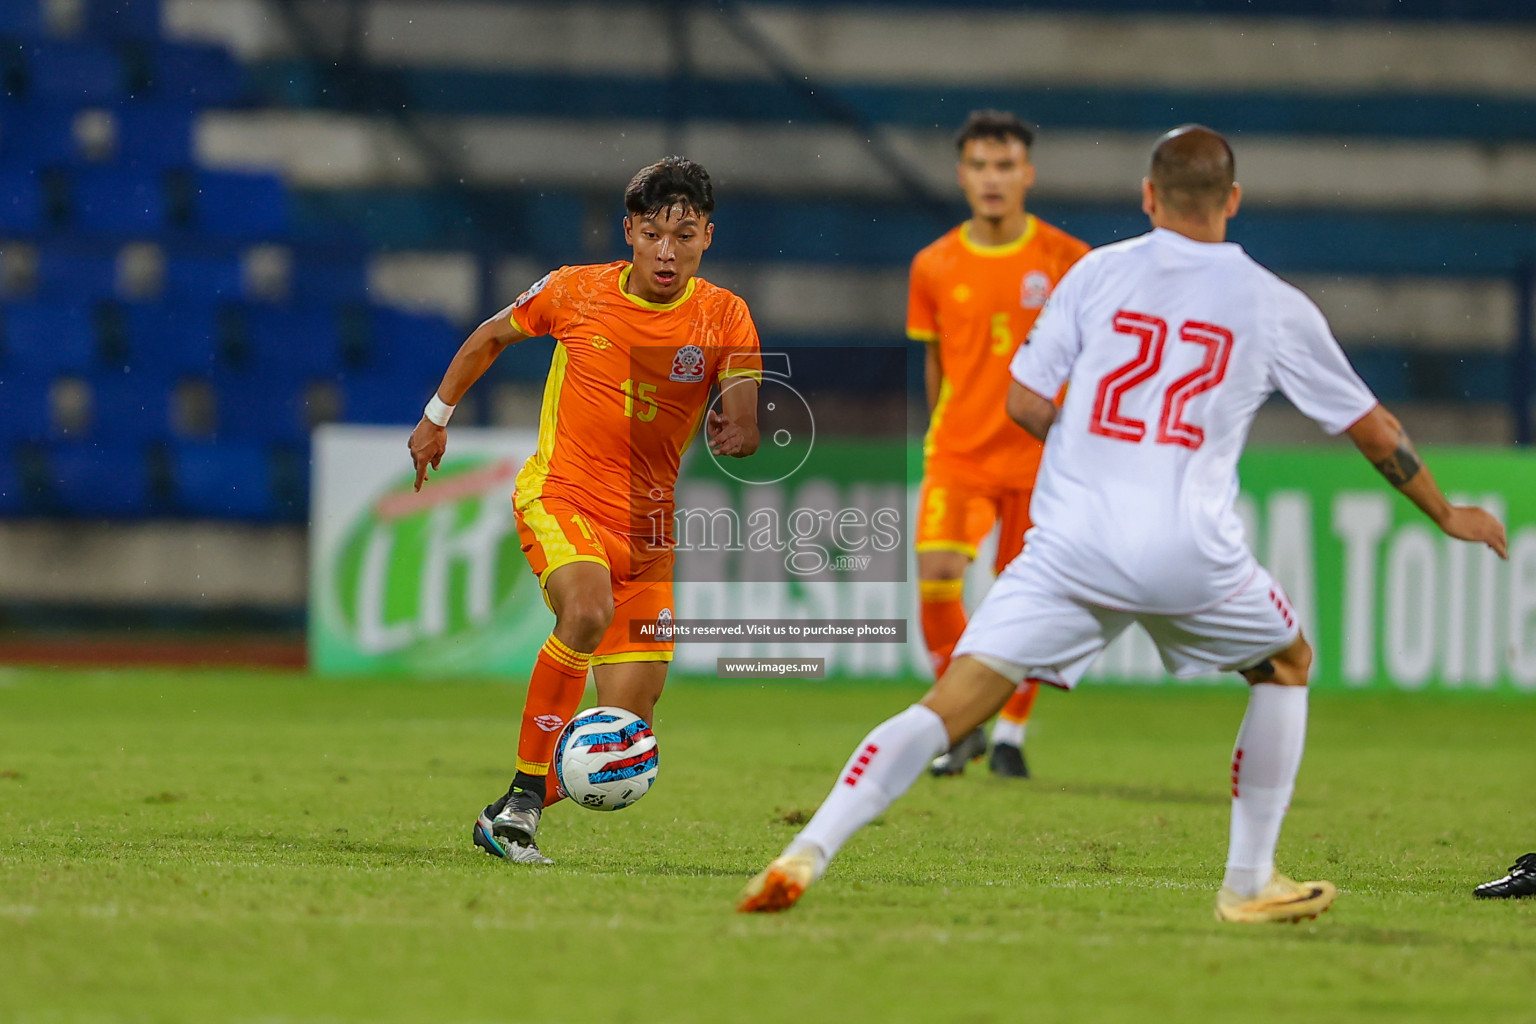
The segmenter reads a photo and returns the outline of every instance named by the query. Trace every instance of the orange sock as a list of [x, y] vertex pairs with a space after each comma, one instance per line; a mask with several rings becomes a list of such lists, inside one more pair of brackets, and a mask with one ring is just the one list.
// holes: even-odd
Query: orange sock
[[941, 580], [937, 581], [920, 581], [921, 621], [925, 639], [933, 664], [936, 678], [941, 677], [947, 668], [954, 648], [966, 626], [967, 619], [962, 599], [964, 580]]
[[[591, 654], [575, 651], [551, 634], [538, 654], [531, 678], [523, 712], [516, 762], [516, 770], [529, 775], [548, 776], [559, 733], [579, 708], [584, 691]], [[546, 787], [546, 798], [559, 787]]]
[[1029, 720], [1039, 689], [1039, 683], [1027, 680], [1015, 690], [999, 714], [1000, 719], [1021, 725]]

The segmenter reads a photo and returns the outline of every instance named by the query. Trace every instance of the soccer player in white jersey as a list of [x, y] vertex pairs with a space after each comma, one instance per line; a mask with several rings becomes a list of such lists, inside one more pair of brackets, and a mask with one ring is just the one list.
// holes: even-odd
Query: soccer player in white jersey
[[[1331, 882], [1294, 882], [1275, 871], [1273, 857], [1304, 746], [1310, 652], [1283, 591], [1248, 550], [1235, 508], [1238, 459], [1257, 409], [1277, 389], [1331, 434], [1347, 433], [1368, 460], [1447, 534], [1506, 554], [1505, 528], [1483, 509], [1450, 505], [1399, 425], [1356, 375], [1313, 303], [1224, 239], [1240, 201], [1231, 148], [1217, 132], [1191, 124], [1160, 138], [1141, 194], [1152, 232], [1092, 251], [1065, 274], [1011, 367], [1008, 414], [1046, 442], [1031, 509], [1034, 524], [1023, 552], [1000, 576], [963, 633], [950, 668], [922, 701], [877, 727], [859, 744], [817, 813], [783, 853], [747, 884], [737, 908], [743, 911], [782, 910], [794, 904], [848, 839], [907, 790], [931, 759], [996, 712], [1024, 679], [1072, 688], [1106, 645], [1134, 622], [1146, 628], [1170, 673], [1186, 677], [1216, 669], [1240, 672], [1250, 685], [1250, 699], [1233, 754], [1230, 845], [1215, 915], [1230, 922], [1292, 921], [1317, 916], [1337, 895]], [[1059, 411], [1050, 400], [1065, 382], [1070, 387]]]

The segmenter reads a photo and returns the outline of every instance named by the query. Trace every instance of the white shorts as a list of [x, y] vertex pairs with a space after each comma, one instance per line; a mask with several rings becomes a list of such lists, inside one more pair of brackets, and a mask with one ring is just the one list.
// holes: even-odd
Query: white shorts
[[1140, 623], [1156, 644], [1167, 672], [1179, 677], [1249, 668], [1289, 647], [1299, 634], [1294, 611], [1278, 583], [1259, 565], [1243, 589], [1211, 608], [1194, 613], [1171, 615], [1109, 609], [1071, 596], [1066, 586], [1028, 561], [1027, 552], [996, 580], [954, 649], [954, 656], [973, 655], [1015, 682], [1030, 678], [1068, 689], [1074, 687], [1103, 649], [1133, 623]]

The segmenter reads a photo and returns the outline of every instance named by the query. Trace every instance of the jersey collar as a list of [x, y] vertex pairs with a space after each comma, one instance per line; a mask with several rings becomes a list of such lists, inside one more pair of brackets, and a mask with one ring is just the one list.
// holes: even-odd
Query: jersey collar
[[669, 311], [677, 308], [686, 302], [694, 293], [698, 280], [697, 276], [691, 277], [683, 292], [679, 297], [668, 303], [658, 303], [646, 300], [628, 292], [626, 287], [632, 268], [632, 264], [626, 263], [619, 275], [619, 291], [622, 296], [640, 308], [655, 311]]
[[1016, 254], [1031, 242], [1037, 231], [1037, 220], [1031, 213], [1027, 218], [1025, 230], [1016, 240], [999, 245], [984, 245], [974, 242], [970, 236], [971, 222], [967, 221], [960, 226], [959, 237], [962, 244], [970, 253], [986, 257], [1004, 257]]

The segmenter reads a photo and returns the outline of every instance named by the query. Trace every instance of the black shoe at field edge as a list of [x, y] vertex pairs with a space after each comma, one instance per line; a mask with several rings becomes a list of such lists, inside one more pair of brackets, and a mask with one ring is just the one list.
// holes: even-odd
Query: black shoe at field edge
[[1514, 898], [1536, 896], [1536, 851], [1519, 857], [1506, 876], [1478, 885], [1472, 894], [1479, 898]]
[[1011, 744], [997, 743], [992, 746], [989, 762], [991, 772], [1001, 777], [1028, 779], [1030, 775], [1022, 749]]
[[934, 759], [929, 768], [929, 773], [936, 777], [948, 777], [963, 774], [967, 762], [980, 759], [985, 755], [987, 748], [986, 734], [982, 728], [978, 727], [955, 743], [947, 752]]

